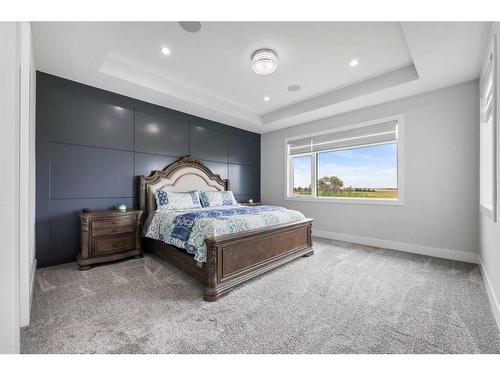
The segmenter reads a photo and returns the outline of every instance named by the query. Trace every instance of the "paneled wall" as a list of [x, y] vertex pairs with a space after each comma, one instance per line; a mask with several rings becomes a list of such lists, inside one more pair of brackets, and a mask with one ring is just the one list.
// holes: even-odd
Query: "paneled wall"
[[136, 206], [136, 183], [138, 175], [149, 175], [152, 170], [161, 169], [183, 156], [190, 154], [199, 158], [214, 172], [230, 180], [230, 187], [239, 201], [260, 200], [260, 135], [77, 83], [39, 72], [37, 76], [36, 213], [36, 244], [38, 266], [45, 266], [75, 261], [79, 248], [80, 234], [78, 214], [82, 208], [99, 209], [108, 209], [123, 203], [130, 207]]

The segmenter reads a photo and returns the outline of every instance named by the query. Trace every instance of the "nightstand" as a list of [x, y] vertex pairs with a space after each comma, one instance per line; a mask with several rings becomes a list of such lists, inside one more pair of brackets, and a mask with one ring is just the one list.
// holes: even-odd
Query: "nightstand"
[[142, 253], [140, 239], [140, 228], [142, 211], [138, 210], [128, 210], [124, 212], [120, 212], [115, 210], [102, 210], [100, 211], [92, 211], [80, 213], [81, 229], [81, 249], [77, 261], [80, 270], [88, 270], [95, 264], [118, 260], [131, 257], [142, 257]]
[[247, 202], [241, 202], [243, 203], [239, 203], [243, 206], [259, 206], [263, 204], [260, 202], [255, 202], [251, 203]]

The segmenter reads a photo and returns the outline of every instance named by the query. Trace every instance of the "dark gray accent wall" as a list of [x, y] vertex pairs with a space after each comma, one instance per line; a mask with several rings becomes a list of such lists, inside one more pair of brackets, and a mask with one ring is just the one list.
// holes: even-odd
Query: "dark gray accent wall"
[[239, 201], [260, 200], [260, 135], [88, 86], [43, 73], [37, 71], [36, 202], [36, 248], [38, 265], [42, 267], [76, 260], [80, 243], [80, 227], [78, 215], [82, 208], [99, 209], [108, 209], [123, 203], [130, 207], [136, 207], [136, 178], [140, 175], [149, 175], [152, 170], [161, 169], [183, 156], [190, 154], [199, 158], [214, 172], [230, 180], [230, 187]]

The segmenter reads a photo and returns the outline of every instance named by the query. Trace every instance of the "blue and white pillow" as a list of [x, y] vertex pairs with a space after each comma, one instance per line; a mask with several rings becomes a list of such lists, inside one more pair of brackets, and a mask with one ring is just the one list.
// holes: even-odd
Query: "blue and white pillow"
[[157, 206], [158, 209], [162, 208], [166, 208], [168, 205], [168, 199], [167, 192], [159, 189], [155, 191], [155, 195]]
[[233, 206], [238, 205], [236, 200], [232, 191], [219, 191], [215, 192], [200, 192], [201, 204], [205, 207]]
[[200, 201], [199, 191], [187, 192], [168, 192], [161, 190], [155, 190], [155, 195], [158, 209], [177, 210], [181, 210], [198, 208], [202, 208]]

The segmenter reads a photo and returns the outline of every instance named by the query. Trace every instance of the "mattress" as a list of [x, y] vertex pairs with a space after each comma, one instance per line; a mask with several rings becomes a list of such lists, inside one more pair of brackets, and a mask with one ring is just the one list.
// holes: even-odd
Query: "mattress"
[[244, 206], [231, 206], [202, 208], [179, 211], [164, 210], [160, 209], [151, 214], [146, 223], [144, 233], [145, 237], [157, 240], [183, 249], [194, 256], [195, 260], [201, 263], [206, 262], [206, 246], [205, 239], [225, 235], [233, 234], [247, 230], [258, 229], [280, 224], [290, 223], [300, 221], [306, 217], [298, 211], [276, 206], [263, 205], [250, 207]]

